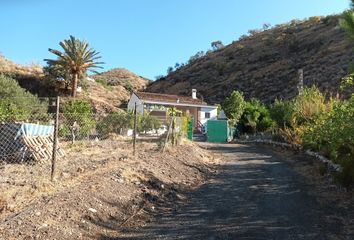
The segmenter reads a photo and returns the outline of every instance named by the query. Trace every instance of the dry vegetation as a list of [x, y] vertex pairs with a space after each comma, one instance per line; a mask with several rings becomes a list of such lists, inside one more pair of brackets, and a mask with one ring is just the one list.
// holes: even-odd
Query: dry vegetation
[[333, 94], [334, 97], [339, 89], [340, 79], [348, 74], [348, 66], [354, 55], [351, 42], [347, 40], [345, 32], [339, 26], [338, 16], [330, 16], [325, 18], [315, 17], [305, 21], [293, 21], [288, 24], [280, 25], [266, 31], [255, 31], [250, 34], [217, 51], [211, 52], [197, 59], [173, 72], [166, 77], [154, 82], [148, 87], [148, 91], [163, 93], [169, 93], [189, 95], [192, 88], [197, 89], [209, 103], [221, 103], [235, 88], [243, 92], [246, 98], [255, 97], [267, 103], [272, 102], [275, 98], [282, 99], [289, 99], [297, 95], [298, 71], [301, 67], [304, 71], [304, 82], [305, 86], [317, 85], [321, 91]]
[[15, 75], [18, 75], [24, 77], [43, 77], [43, 70], [41, 66], [37, 64], [21, 65], [13, 62], [0, 55], [0, 73]]
[[[96, 112], [100, 113], [105, 112], [110, 112], [116, 110], [121, 107], [129, 100], [132, 91], [144, 90], [149, 82], [150, 81], [125, 69], [117, 68], [91, 77], [97, 81], [86, 81], [84, 85], [86, 85], [83, 92], [79, 94], [79, 98], [84, 98], [90, 101]], [[59, 86], [56, 87], [52, 86], [50, 82], [47, 82], [42, 66], [36, 64], [24, 65], [16, 64], [0, 55], [0, 74], [8, 75], [17, 80], [22, 88], [40, 97], [47, 97], [56, 96], [56, 92], [60, 92]]]
[[111, 112], [112, 110], [116, 110], [123, 105], [128, 102], [132, 91], [137, 91], [145, 89], [145, 88], [150, 81], [137, 75], [125, 69], [118, 68], [92, 76], [95, 82], [88, 81], [88, 90], [84, 92], [84, 96], [87, 96], [91, 102], [96, 112]]
[[161, 201], [183, 198], [182, 189], [188, 189], [199, 185], [212, 170], [212, 167], [218, 160], [191, 142], [168, 150], [163, 154], [159, 151], [157, 143], [146, 141], [138, 143], [138, 153], [135, 159], [131, 154], [131, 142], [123, 138], [98, 142], [79, 142], [73, 146], [67, 145], [63, 147], [68, 155], [64, 159], [58, 159], [58, 172], [55, 184], [49, 182], [50, 170], [49, 162], [36, 165], [4, 165], [0, 171], [0, 183], [2, 195], [0, 202], [0, 225], [1, 239], [25, 239], [26, 237], [42, 239], [55, 238], [66, 239], [96, 237], [102, 235], [109, 236], [117, 232], [122, 225], [130, 225], [130, 216], [134, 216], [134, 225], [144, 224], [149, 218], [149, 212], [154, 210], [154, 205]]

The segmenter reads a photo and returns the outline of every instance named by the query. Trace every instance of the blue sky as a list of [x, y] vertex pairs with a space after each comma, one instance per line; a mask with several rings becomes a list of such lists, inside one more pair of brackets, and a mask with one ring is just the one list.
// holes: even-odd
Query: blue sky
[[46, 49], [51, 48], [60, 49], [58, 45], [59, 41], [71, 35], [87, 40], [93, 48], [100, 52], [103, 58], [105, 70], [117, 67], [124, 67], [140, 75], [153, 79], [156, 75], [166, 74], [167, 66], [172, 66], [177, 62], [186, 62], [190, 56], [201, 50], [209, 50], [211, 41], [220, 40], [225, 44], [229, 44], [250, 29], [260, 28], [265, 23], [277, 24], [287, 22], [293, 19], [301, 19], [312, 16], [339, 13], [348, 8], [349, 0], [196, 0], [62, 0], [58, 1], [50, 0], [0, 0], [0, 52], [6, 57], [21, 64], [34, 63], [44, 64], [43, 59], [53, 57]]

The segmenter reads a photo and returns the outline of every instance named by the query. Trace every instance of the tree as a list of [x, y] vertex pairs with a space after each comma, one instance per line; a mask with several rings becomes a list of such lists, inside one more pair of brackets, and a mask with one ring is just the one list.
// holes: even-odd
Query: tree
[[211, 43], [211, 46], [214, 51], [217, 50], [218, 50], [224, 47], [223, 43], [219, 40], [217, 41], [215, 41]]
[[70, 82], [70, 73], [60, 65], [55, 65], [49, 64], [43, 68], [45, 75], [46, 84], [53, 87], [58, 86], [59, 83], [63, 83], [66, 92], [69, 88]]
[[188, 62], [189, 64], [192, 63], [202, 57], [205, 56], [205, 52], [204, 51], [200, 51], [195, 54], [196, 55], [191, 56]]
[[233, 91], [231, 95], [225, 99], [224, 103], [223, 104], [223, 108], [226, 115], [230, 120], [233, 125], [235, 125], [240, 119], [244, 111], [245, 107], [245, 102], [244, 97], [242, 93], [238, 91]]
[[70, 73], [72, 86], [71, 88], [73, 97], [76, 97], [76, 93], [79, 79], [82, 75], [86, 74], [87, 70], [94, 72], [93, 68], [102, 68], [98, 65], [104, 62], [96, 62], [96, 60], [100, 59], [99, 53], [92, 49], [86, 41], [82, 41], [70, 35], [70, 38], [62, 41], [58, 44], [63, 48], [63, 52], [49, 48], [49, 51], [57, 56], [57, 59], [45, 59], [48, 65], [59, 66], [66, 71]]
[[168, 67], [167, 72], [167, 74], [171, 74], [173, 71], [173, 67], [169, 66], [171, 67]]
[[269, 23], [264, 23], [262, 27], [263, 30], [268, 30], [271, 26], [271, 24]]

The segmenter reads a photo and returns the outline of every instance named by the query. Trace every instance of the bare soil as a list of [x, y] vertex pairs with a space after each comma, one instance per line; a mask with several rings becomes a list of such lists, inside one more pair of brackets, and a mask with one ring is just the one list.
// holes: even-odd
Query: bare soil
[[54, 183], [50, 182], [50, 163], [45, 163], [30, 165], [21, 164], [5, 165], [0, 171], [0, 239], [95, 239], [105, 237], [116, 236], [120, 228], [132, 226], [136, 227], [146, 225], [151, 219], [158, 203], [184, 198], [182, 193], [195, 189], [212, 173], [218, 160], [206, 151], [191, 143], [187, 143], [162, 153], [156, 142], [142, 141], [138, 142], [137, 157], [132, 156], [132, 146], [130, 141], [118, 138], [97, 142], [79, 142], [72, 146], [63, 146], [67, 154], [65, 158], [59, 159], [57, 166], [58, 172]]

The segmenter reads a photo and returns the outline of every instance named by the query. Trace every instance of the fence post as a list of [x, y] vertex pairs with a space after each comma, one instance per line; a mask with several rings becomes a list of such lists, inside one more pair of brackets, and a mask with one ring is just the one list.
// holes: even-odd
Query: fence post
[[136, 152], [136, 142], [137, 126], [137, 103], [135, 103], [134, 114], [134, 123], [133, 138], [133, 156], [135, 156]]
[[51, 181], [55, 180], [54, 179], [56, 167], [57, 150], [58, 138], [58, 134], [59, 116], [59, 108], [60, 100], [59, 95], [56, 99], [56, 106], [55, 121], [54, 125], [53, 142], [52, 160], [51, 173]]
[[167, 147], [169, 136], [171, 129], [173, 121], [173, 119], [172, 117], [170, 124], [169, 123], [169, 128], [168, 128], [166, 137], [165, 142], [163, 147], [162, 152], [165, 152], [166, 147]]

